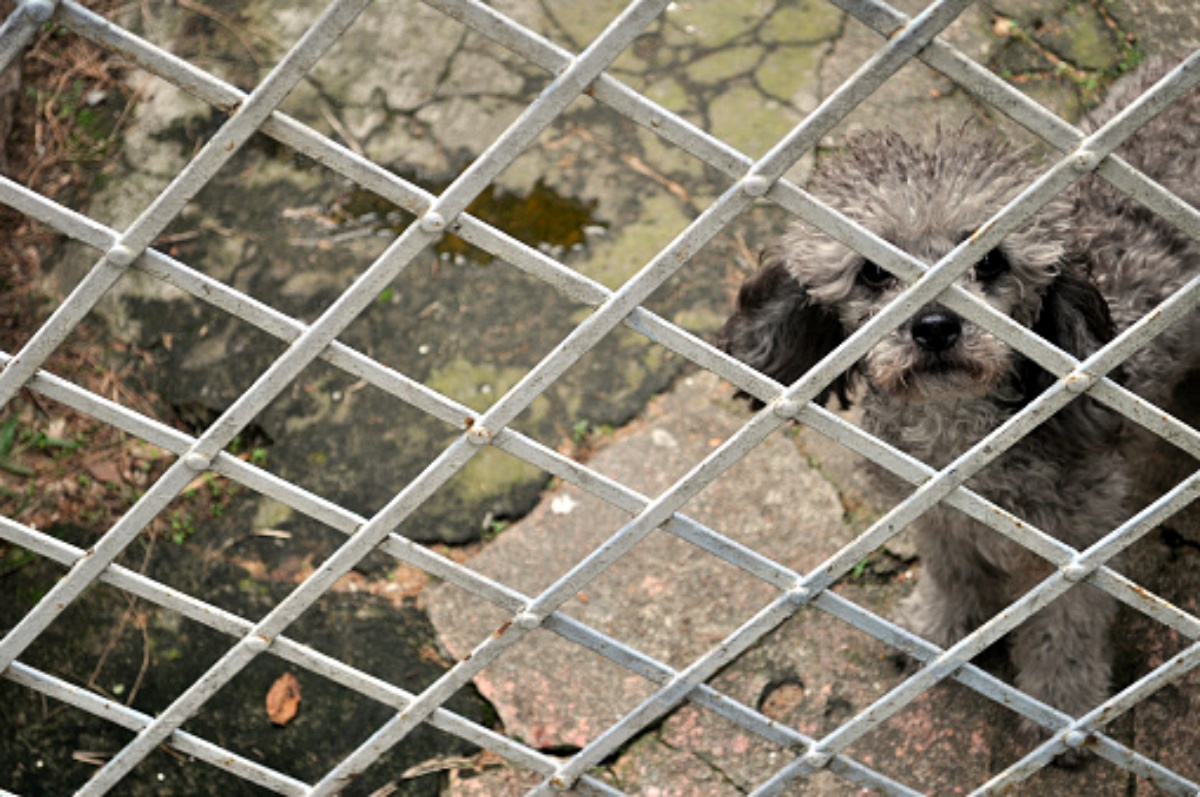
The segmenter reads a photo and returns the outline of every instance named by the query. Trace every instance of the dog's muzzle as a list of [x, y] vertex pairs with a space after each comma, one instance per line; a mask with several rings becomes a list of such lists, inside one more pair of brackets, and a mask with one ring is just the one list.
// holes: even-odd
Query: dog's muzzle
[[959, 339], [962, 332], [962, 323], [960, 318], [952, 312], [939, 308], [920, 313], [912, 322], [911, 331], [912, 338], [919, 347], [931, 353], [939, 353], [949, 350]]

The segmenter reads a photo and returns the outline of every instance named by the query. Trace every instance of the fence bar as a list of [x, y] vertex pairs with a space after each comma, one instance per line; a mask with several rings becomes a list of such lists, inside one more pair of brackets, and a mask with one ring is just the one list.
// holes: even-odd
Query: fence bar
[[[1073, 150], [1083, 138], [1083, 133], [944, 41], [936, 40], [917, 55], [919, 59], [983, 102], [1063, 153]], [[1178, 229], [1196, 240], [1200, 240], [1200, 212], [1139, 172], [1117, 155], [1111, 155], [1098, 166], [1097, 173], [1116, 188], [1145, 205]], [[834, 4], [885, 37], [899, 25], [908, 24], [908, 16], [879, 0], [829, 0]]]
[[[434, 209], [428, 211], [420, 224], [410, 226], [354, 284], [208, 429], [193, 450], [209, 460], [342, 331], [416, 254], [442, 232], [446, 221], [487, 185], [480, 180], [496, 173], [520, 154], [522, 147], [547, 126], [662, 8], [667, 0], [645, 0], [632, 6], [589, 47], [572, 68], [555, 80], [542, 94], [542, 101], [523, 114], [477, 163], [450, 186]], [[253, 633], [232, 649], [101, 770], [88, 786], [89, 793], [102, 794], [202, 705], [205, 700], [270, 644], [271, 639], [321, 596], [327, 588], [385, 538], [389, 531], [470, 460], [479, 449], [480, 427], [459, 438], [373, 519], [355, 532], [348, 541], [257, 625]], [[167, 483], [175, 465], [154, 487]], [[331, 788], [328, 781], [315, 787], [318, 793]], [[433, 706], [423, 712], [421, 720], [432, 711]]]
[[[13, 393], [27, 382], [41, 364], [140, 253], [201, 186], [226, 161], [268, 113], [303, 76], [306, 70], [352, 21], [367, 0], [336, 1], [264, 81], [245, 104], [134, 224], [122, 239], [97, 264], [15, 358], [9, 359], [0, 375], [0, 403], [6, 403]], [[71, 570], [0, 642], [0, 671], [7, 667], [118, 555], [139, 532], [194, 477], [196, 467], [181, 460], [174, 465], [95, 547], [93, 555]]]
[[[1200, 664], [1200, 642], [1176, 655], [1081, 718], [1068, 729], [1064, 729], [1040, 745], [1020, 760], [977, 789], [973, 794], [978, 795], [999, 793], [1027, 778], [1068, 747], [1077, 747], [1087, 743], [1091, 727], [1106, 725], [1167, 684], [1181, 678]], [[1156, 784], [1174, 794], [1191, 796], [1200, 791], [1200, 785], [1161, 768], [1156, 773]]]
[[58, 0], [20, 0], [15, 9], [0, 26], [0, 73], [4, 72], [26, 49], [41, 26], [50, 20], [54, 15]]
[[[4, 677], [15, 683], [136, 732], [150, 723], [151, 717], [79, 687], [15, 661], [4, 673]], [[308, 793], [308, 785], [230, 752], [185, 731], [177, 731], [170, 740], [171, 746], [183, 754], [191, 756], [250, 782], [284, 795], [303, 795]]]
[[[420, 216], [433, 203], [433, 196], [277, 113], [263, 127], [267, 133]], [[109, 24], [101, 18], [68, 2], [63, 17], [83, 35], [113, 47], [217, 107], [233, 107], [243, 95], [233, 88]], [[782, 180], [778, 180], [767, 195], [789, 210], [907, 280], [913, 280], [926, 270], [925, 265]], [[542, 279], [573, 298], [595, 306], [609, 293], [605, 288], [464, 214], [450, 228], [466, 240]], [[950, 285], [940, 301], [990, 331], [1056, 375], [1064, 375], [1076, 363], [957, 285]], [[770, 400], [746, 382], [771, 383], [762, 376], [701, 344], [693, 339], [680, 339], [677, 329], [638, 307], [624, 323], [727, 379], [758, 398]], [[1123, 413], [1200, 459], [1200, 434], [1106, 379], [1094, 392], [1094, 398], [1112, 406], [1124, 396]], [[678, 138], [716, 140], [634, 93], [622, 112], [639, 112], [645, 125], [679, 146]], [[434, 0], [434, 4], [459, 17], [483, 34], [495, 36], [494, 26], [478, 20], [494, 20], [495, 13], [469, 0]], [[549, 69], [558, 70], [570, 63], [569, 57], [546, 41], [509, 23], [499, 41], [507, 46], [516, 41], [537, 52], [557, 52]], [[1053, 116], [985, 70], [978, 70], [989, 76], [983, 83], [1006, 96], [1015, 95], [1044, 115]], [[1180, 201], [1125, 165], [1123, 174], [1138, 175], [1139, 197], [1147, 191], [1177, 205]], [[753, 164], [748, 158], [716, 141], [722, 160], [742, 163], [730, 175], [737, 178]], [[606, 99], [605, 85], [622, 98], [633, 93], [604, 74], [597, 81], [596, 99]], [[935, 39], [922, 53], [948, 47]], [[1190, 229], [1200, 229], [1200, 213], [1185, 205], [1197, 221]], [[1111, 155], [1101, 163], [1101, 170], [1120, 159]]]
[[[367, 521], [326, 503], [242, 460], [223, 453], [214, 463], [214, 471], [348, 534]], [[35, 379], [29, 386], [55, 400], [94, 416], [175, 453], [185, 453], [192, 445], [187, 435], [148, 420], [130, 422], [133, 413], [96, 396], [89, 401], [84, 391], [46, 374]], [[393, 533], [380, 549], [515, 614], [532, 600], [453, 563]], [[588, 647], [616, 663], [660, 685], [672, 680], [676, 672], [556, 612], [545, 621], [544, 628]], [[939, 649], [825, 591], [814, 601], [814, 605], [925, 662]], [[691, 696], [697, 703], [782, 746], [809, 748], [813, 740], [782, 728], [753, 711], [745, 709], [704, 685]], [[966, 685], [1048, 727], [1060, 727], [1070, 720], [968, 665], [954, 675]], [[783, 589], [795, 584], [801, 576], [747, 550], [726, 560]], [[677, 516], [664, 528], [718, 555], [741, 548], [684, 516]], [[270, 651], [355, 689], [387, 702], [326, 668], [315, 669], [310, 659], [287, 654], [285, 646], [295, 644], [279, 636]], [[1142, 589], [1124, 589], [1116, 596], [1158, 618], [1167, 604]], [[9, 540], [70, 565], [71, 557], [47, 552], [45, 540], [36, 541], [42, 535], [8, 532]], [[960, 487], [958, 493], [980, 505], [971, 514], [986, 523], [1011, 515]], [[1045, 534], [1040, 535], [1052, 546], [1034, 550], [1059, 565], [1069, 562], [1075, 551]], [[632, 512], [649, 501], [626, 488], [613, 488], [636, 498], [618, 498], [593, 490], [596, 495]], [[861, 765], [838, 756], [831, 767], [845, 766], [856, 782], [862, 782]], [[823, 432], [822, 416], [844, 423], [823, 408], [808, 421]], [[922, 480], [889, 461], [884, 465], [911, 482]], [[130, 587], [132, 592], [165, 606], [163, 599]], [[248, 634], [252, 626], [238, 618], [238, 637]], [[1171, 627], [1191, 628], [1177, 615]], [[192, 619], [204, 622], [204, 613], [184, 612]], [[760, 567], [745, 566], [745, 558], [765, 563]], [[932, 469], [918, 463], [911, 466], [932, 475]], [[1114, 583], [1124, 580], [1103, 568]], [[864, 442], [873, 440], [852, 426]], [[465, 730], [456, 726], [454, 732], [468, 739]], [[558, 472], [559, 476], [575, 483], [570, 474]], [[104, 576], [121, 570], [114, 564]], [[169, 606], [183, 612], [176, 600]], [[1013, 519], [1012, 528], [1024, 525]], [[437, 713], [431, 722], [439, 726]], [[397, 706], [405, 707], [410, 696]], [[631, 508], [630, 499], [640, 502]]]
[[[1081, 363], [956, 284], [968, 267], [1090, 171], [1198, 241], [1199, 211], [1111, 153], [1148, 121], [1200, 82], [1200, 51], [1190, 56], [1135, 102], [1087, 136], [935, 36], [964, 10], [969, 0], [941, 0], [911, 19], [880, 0], [830, 0], [888, 38], [853, 76], [757, 161], [604, 73], [609, 64], [662, 12], [668, 0], [633, 1], [578, 57], [478, 0], [423, 0], [435, 9], [553, 75], [539, 97], [440, 195], [427, 192], [275, 109], [370, 0], [337, 0], [251, 93], [246, 93], [69, 0], [22, 0], [0, 27], [0, 70], [16, 59], [47, 19], [130, 61], [231, 115], [199, 152], [124, 232], [116, 231], [0, 175], [0, 201], [99, 251], [96, 264], [19, 352], [0, 355], [0, 406], [25, 387], [162, 448], [176, 460], [92, 549], [84, 551], [12, 520], [0, 518], [0, 538], [61, 564], [68, 572], [0, 642], [0, 673], [16, 683], [126, 727], [136, 735], [79, 793], [106, 793], [159, 744], [167, 744], [245, 780], [283, 794], [332, 794], [424, 722], [488, 749], [543, 778], [534, 795], [572, 788], [588, 794], [621, 794], [588, 771], [685, 700], [801, 756], [766, 778], [754, 794], [777, 794], [795, 778], [824, 768], [861, 787], [910, 796], [919, 792], [843, 754], [847, 747], [947, 677], [1051, 730], [1050, 739], [975, 791], [1000, 792], [1030, 776], [1064, 749], [1086, 743], [1105, 759], [1176, 794], [1200, 794], [1194, 782], [1103, 734], [1106, 724], [1200, 664], [1200, 619], [1152, 594], [1107, 567], [1113, 557], [1200, 496], [1198, 471], [1083, 552], [1074, 549], [969, 490], [966, 481], [1083, 392], [1200, 460], [1200, 433], [1105, 376], [1200, 304], [1200, 276]], [[966, 241], [931, 266], [902, 251], [781, 177], [801, 156], [911, 58], [921, 60], [1060, 151], [1060, 158]], [[583, 92], [730, 179], [720, 196], [621, 287], [613, 291], [464, 211]], [[251, 135], [261, 132], [418, 216], [313, 324], [305, 324], [149, 246]], [[897, 299], [793, 385], [778, 384], [641, 306], [690, 258], [761, 197], [910, 282]], [[595, 310], [488, 410], [479, 413], [337, 341], [337, 337], [426, 247], [448, 231]], [[508, 427], [519, 414], [620, 323], [715, 374], [768, 405], [659, 496], [652, 499]], [[47, 373], [43, 364], [131, 265], [267, 333], [287, 348], [206, 432], [193, 437]], [[1057, 382], [943, 470], [935, 470], [811, 402], [816, 395], [924, 304], [937, 300], [1051, 372]], [[372, 517], [364, 517], [223, 451], [231, 439], [318, 358], [447, 424], [448, 444], [434, 462]], [[808, 574], [795, 572], [681, 513], [684, 505], [785, 423], [795, 420], [835, 440], [915, 486], [912, 494]], [[215, 472], [341, 532], [348, 539], [259, 622], [251, 622], [116, 564], [116, 558], [199, 473]], [[604, 543], [538, 595], [525, 595], [400, 536], [393, 530], [488, 444], [627, 512], [630, 517]], [[287, 638], [287, 627], [375, 547], [506, 611], [509, 621], [420, 694], [412, 694]], [[1026, 596], [944, 651], [829, 590], [863, 557], [939, 504], [953, 507], [1049, 561], [1057, 569]], [[561, 605], [658, 527], [778, 589], [777, 594], [722, 641], [679, 671], [560, 612]], [[158, 716], [152, 718], [27, 666], [17, 658], [74, 598], [97, 579], [233, 638], [224, 656]], [[971, 661], [978, 652], [1083, 580], [1182, 634], [1192, 646], [1083, 717], [1073, 718], [978, 669]], [[925, 663], [924, 668], [820, 740], [785, 727], [707, 685], [708, 679], [806, 605], [821, 611]], [[397, 710], [369, 739], [311, 786], [179, 730], [207, 699], [264, 651]], [[653, 683], [653, 694], [564, 762], [447, 711], [444, 701], [536, 628], [543, 628]]]
[[[945, 651], [927, 666], [826, 737], [817, 747], [823, 756], [845, 748], [890, 717], [1025, 620], [1060, 596], [1086, 576], [1097, 562], [1109, 559], [1200, 497], [1200, 471], [1166, 494], [1161, 497], [1078, 557], [1074, 567], [1059, 569], [1011, 605]], [[754, 794], [772, 794], [793, 778], [812, 770], [814, 762], [806, 756], [787, 766], [768, 781]], [[1190, 667], [1175, 668], [1166, 672], [1173, 678], [1181, 677]], [[1161, 688], [1167, 676], [1149, 681], [1152, 689]]]

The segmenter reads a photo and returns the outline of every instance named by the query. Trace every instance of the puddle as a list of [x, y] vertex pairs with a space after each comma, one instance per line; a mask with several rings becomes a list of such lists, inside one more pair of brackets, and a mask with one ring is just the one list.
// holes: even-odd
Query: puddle
[[[580, 251], [585, 247], [589, 233], [607, 228], [594, 218], [598, 202], [563, 195], [540, 179], [523, 195], [490, 184], [466, 209], [466, 213], [556, 258], [568, 251]], [[328, 216], [345, 229], [367, 229], [373, 232], [389, 231], [398, 235], [416, 218], [387, 200], [364, 189], [356, 188], [332, 204]], [[492, 254], [471, 245], [454, 235], [446, 234], [434, 249], [442, 260], [463, 258], [479, 265], [487, 265], [495, 258]], [[439, 194], [451, 184], [448, 180], [432, 184], [430, 191]]]

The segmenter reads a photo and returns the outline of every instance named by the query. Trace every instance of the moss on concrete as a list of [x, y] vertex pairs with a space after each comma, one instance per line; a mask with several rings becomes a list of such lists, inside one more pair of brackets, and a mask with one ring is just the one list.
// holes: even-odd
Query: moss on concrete
[[821, 42], [833, 38], [841, 31], [844, 15], [833, 5], [823, 0], [800, 0], [796, 4], [783, 5], [775, 10], [764, 23], [758, 35], [764, 42], [811, 43]]
[[612, 289], [618, 288], [642, 267], [691, 221], [684, 211], [680, 200], [662, 191], [655, 191], [644, 198], [637, 223], [612, 231], [607, 239], [595, 248], [593, 257], [582, 266], [584, 273]]
[[754, 74], [759, 87], [772, 96], [790, 103], [798, 92], [811, 92], [811, 76], [818, 69], [824, 45], [794, 45], [775, 48], [763, 59]]
[[718, 50], [695, 61], [688, 67], [688, 74], [691, 79], [704, 83], [713, 84], [723, 83], [737, 76], [746, 74], [763, 58], [763, 47], [756, 45], [749, 45]]
[[777, 101], [765, 100], [759, 92], [748, 86], [736, 86], [717, 96], [710, 105], [710, 115], [712, 122], [712, 133], [751, 157], [761, 157], [799, 121], [799, 115]]

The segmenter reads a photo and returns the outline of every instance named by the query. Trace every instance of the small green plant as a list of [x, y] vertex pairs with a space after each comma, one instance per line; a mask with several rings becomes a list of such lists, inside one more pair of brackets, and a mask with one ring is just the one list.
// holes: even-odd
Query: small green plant
[[592, 427], [587, 418], [576, 422], [572, 427], [571, 432], [571, 439], [577, 445], [582, 444], [589, 436], [592, 432]]
[[481, 536], [485, 541], [489, 541], [495, 538], [508, 528], [510, 524], [509, 520], [497, 519], [488, 519]]
[[195, 533], [194, 520], [190, 512], [183, 510], [173, 510], [168, 517], [170, 528], [170, 540], [176, 544], [182, 544]]
[[38, 431], [33, 434], [30, 441], [31, 445], [35, 446], [40, 450], [56, 449], [66, 453], [72, 453], [83, 445], [82, 441], [78, 440], [71, 440], [49, 436], [42, 432]]
[[34, 471], [14, 459], [12, 456], [17, 437], [19, 418], [14, 415], [0, 424], [0, 469], [16, 475], [28, 477], [34, 475]]
[[251, 451], [250, 460], [251, 463], [258, 466], [263, 466], [267, 463], [268, 454], [267, 449], [263, 447], [256, 447]]
[[36, 555], [31, 551], [18, 547], [14, 546], [5, 551], [0, 557], [0, 577], [6, 576], [14, 572], [27, 565], [36, 559]]

